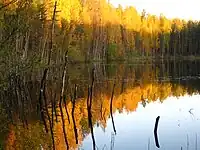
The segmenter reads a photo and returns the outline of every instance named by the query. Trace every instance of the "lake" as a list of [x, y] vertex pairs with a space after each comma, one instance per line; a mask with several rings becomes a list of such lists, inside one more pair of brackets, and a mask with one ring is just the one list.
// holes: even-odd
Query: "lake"
[[[17, 75], [12, 75], [8, 83], [8, 87], [1, 92], [1, 109], [0, 126], [2, 128], [0, 137], [3, 149], [54, 149], [73, 149], [90, 150], [94, 149], [103, 150], [116, 150], [127, 149], [152, 150], [157, 149], [166, 150], [170, 149], [195, 150], [199, 149], [200, 145], [200, 97], [199, 93], [200, 87], [200, 61], [156, 61], [152, 62], [146, 61], [147, 62], [127, 63], [118, 62], [107, 64], [102, 63], [84, 64], [71, 64], [66, 67], [62, 66], [54, 67], [49, 69], [45, 87], [41, 90], [41, 81], [44, 70], [40, 69], [23, 72]], [[156, 117], [157, 119], [157, 130], [156, 127]]]

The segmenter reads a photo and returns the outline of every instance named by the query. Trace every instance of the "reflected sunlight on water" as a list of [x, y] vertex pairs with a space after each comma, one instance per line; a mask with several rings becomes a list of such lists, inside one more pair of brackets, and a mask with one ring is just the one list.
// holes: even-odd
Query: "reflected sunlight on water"
[[[154, 140], [154, 136], [153, 131], [156, 117], [159, 115], [160, 119], [158, 127], [158, 136], [160, 144], [160, 149], [181, 149], [181, 147], [184, 149], [188, 148], [191, 149], [198, 149], [199, 141], [196, 145], [196, 134], [199, 139], [200, 131], [200, 104], [199, 106], [200, 95], [194, 95], [190, 96], [188, 95], [177, 97], [169, 97], [162, 103], [159, 101], [154, 102], [150, 102], [145, 108], [140, 104], [135, 112], [128, 112], [125, 110], [121, 113], [116, 112], [114, 115], [115, 124], [117, 133], [114, 137], [114, 150], [129, 149], [139, 149], [137, 150], [155, 149], [156, 148]], [[96, 139], [96, 142], [98, 149], [110, 149], [113, 129], [111, 119], [107, 120], [107, 126], [104, 131], [99, 127], [95, 126], [94, 131]], [[82, 149], [91, 149], [92, 142], [89, 134], [83, 142]], [[186, 139], [188, 135], [188, 140]]]

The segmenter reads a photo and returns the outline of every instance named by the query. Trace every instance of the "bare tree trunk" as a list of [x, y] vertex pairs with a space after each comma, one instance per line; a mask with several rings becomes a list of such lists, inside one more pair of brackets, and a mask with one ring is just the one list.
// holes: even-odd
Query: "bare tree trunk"
[[63, 112], [62, 105], [64, 94], [65, 85], [66, 75], [66, 66], [68, 61], [67, 57], [68, 59], [67, 52], [69, 51], [66, 51], [65, 60], [65, 65], [62, 76], [62, 84], [60, 96], [60, 100], [59, 105], [61, 114], [62, 124], [64, 137], [67, 148], [68, 150], [69, 148], [69, 146], [67, 138], [67, 134], [65, 128], [65, 122]]
[[14, 3], [18, 1], [16, 0], [11, 0], [11, 1], [7, 3], [0, 7], [0, 10], [5, 8]]
[[121, 32], [121, 36], [122, 40], [121, 38], [124, 48], [125, 55], [125, 59], [128, 53], [126, 52], [128, 52], [128, 48], [126, 36], [124, 27], [122, 26], [124, 25], [120, 25]]
[[[48, 132], [48, 127], [46, 122], [44, 109], [43, 106], [43, 101], [42, 101], [44, 97], [45, 102], [45, 106], [47, 113], [48, 119], [50, 124], [50, 128], [52, 137], [53, 145], [53, 149], [55, 149], [53, 130], [53, 127], [52, 126], [50, 117], [48, 113], [48, 109], [45, 92], [46, 88], [46, 80], [48, 72], [48, 68], [46, 68], [43, 73], [43, 76], [40, 84], [39, 101], [39, 105], [41, 116], [45, 126], [46, 132]], [[54, 7], [54, 11], [52, 19], [54, 20], [52, 20], [51, 37], [50, 46], [48, 58], [48, 65], [50, 64], [51, 56], [52, 47], [53, 43], [51, 42], [53, 42], [53, 38], [52, 38], [54, 31], [54, 23], [56, 10], [57, 2], [56, 0]]]
[[20, 39], [18, 38], [20, 38], [20, 34], [18, 32], [16, 35], [16, 41], [15, 45], [17, 45], [15, 47], [16, 53], [19, 53], [19, 43]]
[[154, 130], [154, 134], [155, 142], [157, 147], [160, 148], [158, 137], [157, 133], [158, 125], [160, 117], [159, 115], [156, 119]]
[[77, 86], [75, 85], [74, 93], [74, 97], [72, 99], [71, 97], [73, 108], [72, 106], [72, 111], [71, 111], [73, 123], [74, 129], [74, 135], [76, 140], [76, 144], [78, 144], [78, 134], [77, 130], [76, 125], [74, 114], [75, 108], [76, 96]]
[[116, 130], [114, 122], [113, 114], [111, 113], [113, 113], [112, 110], [113, 112], [112, 107], [113, 102], [112, 104], [113, 100], [114, 92], [115, 87], [115, 83], [114, 82], [113, 89], [110, 103], [110, 113], [112, 121], [113, 129], [115, 134], [116, 134]]
[[53, 49], [53, 37], [55, 25], [56, 15], [57, 1], [55, 1], [54, 9], [52, 19], [51, 27], [50, 38], [49, 47], [48, 60], [47, 64], [50, 65], [51, 56]]
[[50, 113], [49, 115], [47, 100], [46, 95], [46, 85], [44, 85], [44, 89], [43, 94], [45, 105], [46, 112], [49, 123], [51, 135], [53, 146], [53, 150], [55, 150], [55, 142], [54, 138], [53, 125], [53, 119], [51, 123]]
[[25, 44], [24, 48], [23, 57], [21, 58], [26, 59], [27, 59], [28, 51], [29, 45], [30, 31], [27, 31], [25, 37]]
[[91, 132], [92, 139], [93, 143], [93, 150], [96, 150], [96, 143], [95, 145], [96, 142], [95, 141], [93, 128], [92, 121], [92, 112], [91, 114], [92, 102], [93, 91], [94, 81], [94, 68], [92, 71], [92, 81], [91, 86], [88, 87], [88, 93], [87, 104], [88, 118], [88, 122]]
[[44, 33], [45, 34], [42, 41], [42, 45], [41, 50], [42, 50], [41, 57], [41, 61], [44, 62], [45, 62], [44, 57], [45, 59], [45, 50], [47, 42], [48, 37], [49, 36]]

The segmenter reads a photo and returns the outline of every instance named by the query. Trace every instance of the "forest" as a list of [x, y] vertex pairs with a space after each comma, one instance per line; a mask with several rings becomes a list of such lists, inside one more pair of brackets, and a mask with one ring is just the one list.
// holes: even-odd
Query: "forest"
[[[47, 149], [68, 149], [77, 147], [85, 136], [93, 132], [93, 125], [97, 124], [105, 129], [107, 119], [116, 111], [122, 112], [124, 108], [127, 112], [134, 111], [141, 102], [144, 107], [149, 103], [158, 99], [162, 102], [169, 96], [174, 96], [178, 97], [187, 94], [199, 93], [199, 82], [193, 80], [189, 83], [185, 81], [193, 76], [199, 75], [199, 62], [195, 61], [200, 57], [200, 22], [192, 20], [188, 21], [177, 18], [169, 19], [162, 14], [158, 16], [148, 13], [144, 10], [139, 12], [132, 6], [124, 8], [120, 5], [116, 8], [106, 0], [0, 0], [0, 114], [1, 126], [0, 135], [0, 148], [6, 145], [6, 149], [25, 149], [29, 148], [36, 149], [42, 144]], [[125, 62], [130, 62], [137, 60], [142, 60], [141, 64], [114, 65], [108, 63]], [[184, 61], [189, 58], [195, 60], [185, 63], [176, 60]], [[95, 142], [93, 146], [95, 150]]]
[[199, 50], [200, 44], [200, 23], [197, 21], [187, 21], [176, 18], [170, 20], [163, 15], [158, 16], [146, 13], [145, 10], [139, 12], [132, 6], [124, 8], [120, 5], [116, 8], [111, 4], [105, 0], [19, 0], [1, 0], [0, 5], [0, 46], [1, 64], [3, 64], [8, 68], [21, 68], [36, 63], [49, 65], [48, 62], [50, 59], [50, 64], [59, 64], [64, 62], [67, 50], [69, 57], [72, 62], [82, 61], [80, 62], [96, 61], [123, 60], [135, 59], [139, 57], [164, 58], [186, 56], [197, 56], [200, 54]]

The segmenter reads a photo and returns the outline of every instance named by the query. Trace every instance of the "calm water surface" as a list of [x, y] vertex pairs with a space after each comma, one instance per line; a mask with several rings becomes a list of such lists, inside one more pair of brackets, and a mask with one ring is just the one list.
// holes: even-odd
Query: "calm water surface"
[[[200, 87], [200, 62], [196, 61], [168, 61], [164, 62], [151, 62], [127, 64], [116, 63], [110, 64], [96, 64], [86, 65], [80, 64], [67, 66], [69, 69], [66, 74], [64, 94], [62, 99], [61, 94], [63, 79], [63, 67], [50, 68], [45, 90], [42, 99], [43, 103], [42, 107], [38, 104], [40, 87], [40, 82], [43, 70], [38, 70], [24, 73], [19, 76], [11, 78], [9, 88], [1, 92], [1, 116], [6, 116], [0, 118], [0, 126], [5, 128], [1, 133], [1, 141], [3, 149], [52, 149], [53, 141], [56, 149], [78, 149], [91, 150], [95, 148], [99, 150], [152, 150], [156, 149], [169, 150], [195, 150], [200, 149], [200, 97], [199, 93]], [[160, 148], [156, 147], [154, 132], [155, 120], [159, 116], [157, 135]], [[92, 91], [91, 108], [88, 107], [88, 86], [93, 84]], [[92, 69], [94, 69], [94, 84], [92, 81]], [[41, 116], [41, 107], [44, 113], [44, 117]], [[45, 131], [45, 124], [48, 132]]]
[[[135, 111], [129, 111], [125, 110], [121, 113], [115, 111], [114, 117], [117, 134], [114, 134], [111, 118], [107, 120], [106, 128], [104, 129], [95, 125], [94, 128], [94, 132], [96, 140], [96, 144], [98, 149], [114, 149], [118, 150], [125, 149], [137, 149], [139, 150], [158, 149], [155, 144], [153, 131], [155, 124], [155, 119], [159, 114], [161, 118], [159, 122], [158, 133], [159, 141], [160, 145], [160, 149], [164, 149], [168, 150], [173, 149], [199, 149], [200, 145], [199, 137], [200, 135], [200, 108], [199, 104], [200, 96], [196, 95], [189, 96], [189, 95], [178, 97], [169, 96], [162, 104], [159, 100], [150, 103], [144, 108], [140, 103]], [[92, 142], [90, 133], [83, 141], [81, 149], [91, 149]]]

